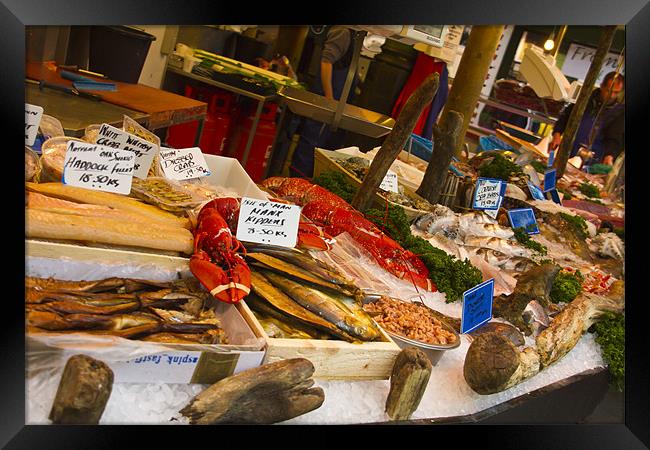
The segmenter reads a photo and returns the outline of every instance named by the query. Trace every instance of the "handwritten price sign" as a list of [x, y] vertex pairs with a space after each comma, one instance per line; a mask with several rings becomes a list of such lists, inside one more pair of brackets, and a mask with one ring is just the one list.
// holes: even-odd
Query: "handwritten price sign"
[[25, 103], [25, 145], [30, 146], [34, 144], [42, 117], [44, 111], [42, 107], [29, 104]]
[[135, 154], [129, 151], [116, 149], [93, 144], [69, 141], [64, 161], [63, 184], [95, 190], [124, 194], [130, 193], [133, 174], [134, 170]]
[[472, 209], [487, 210], [498, 210], [502, 202], [505, 192], [506, 184], [503, 180], [488, 178], [478, 178], [477, 180]]
[[398, 184], [398, 178], [396, 173], [391, 170], [388, 170], [385, 176], [380, 185], [380, 189], [396, 193], [399, 193]]
[[133, 152], [135, 154], [134, 171], [134, 176], [143, 179], [147, 177], [148, 172], [158, 148], [155, 144], [107, 124], [102, 124], [97, 137], [95, 143], [99, 145]]
[[208, 176], [211, 174], [200, 148], [195, 147], [186, 149], [176, 149], [162, 148], [160, 154], [161, 161], [160, 162], [161, 168], [167, 178], [175, 180], [184, 180]]
[[296, 205], [289, 205], [275, 202], [259, 200], [243, 197], [241, 203], [236, 238], [241, 241], [273, 245], [294, 248], [297, 242], [298, 227], [300, 216], [300, 207]]

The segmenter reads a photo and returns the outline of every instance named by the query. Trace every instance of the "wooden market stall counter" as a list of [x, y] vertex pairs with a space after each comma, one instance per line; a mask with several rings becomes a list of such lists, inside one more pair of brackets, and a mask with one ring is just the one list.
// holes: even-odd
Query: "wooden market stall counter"
[[[195, 140], [195, 146], [200, 140], [203, 123], [207, 113], [207, 104], [199, 101], [165, 91], [140, 84], [132, 84], [93, 77], [83, 74], [98, 81], [110, 81], [116, 84], [117, 92], [101, 91], [82, 91], [100, 96], [104, 102], [141, 113], [146, 115], [146, 122], [142, 125], [151, 130], [156, 130], [178, 124], [198, 120], [199, 126]], [[72, 87], [72, 82], [61, 77], [59, 68], [49, 62], [26, 62], [26, 77], [38, 81], [43, 80], [48, 82]]]

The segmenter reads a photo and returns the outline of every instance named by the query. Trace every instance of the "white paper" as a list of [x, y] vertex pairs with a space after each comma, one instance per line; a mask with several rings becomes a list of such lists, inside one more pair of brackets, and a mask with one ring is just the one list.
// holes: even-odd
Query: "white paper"
[[289, 205], [275, 202], [258, 200], [244, 197], [241, 203], [236, 238], [241, 241], [273, 245], [292, 248], [296, 246], [301, 207], [294, 205]]
[[142, 179], [146, 178], [154, 157], [159, 148], [156, 145], [146, 140], [112, 126], [104, 123], [100, 128], [95, 143], [103, 146], [130, 151], [135, 154], [134, 171], [134, 176]]
[[124, 194], [130, 194], [132, 179], [134, 171], [135, 153], [130, 151], [116, 149], [95, 144], [69, 141], [64, 161], [63, 184], [95, 190]]
[[44, 111], [42, 107], [25, 103], [25, 145], [30, 146], [34, 144], [38, 131], [39, 127]]
[[501, 201], [501, 181], [482, 180], [478, 180], [475, 194], [473, 207], [477, 209], [498, 209]]
[[200, 149], [197, 147], [182, 149], [173, 149], [162, 147], [160, 154], [160, 165], [165, 177], [174, 180], [185, 180], [208, 176], [211, 174], [210, 170]]
[[398, 184], [398, 179], [397, 174], [393, 171], [389, 169], [386, 174], [380, 185], [380, 189], [396, 193], [399, 193]]
[[486, 214], [494, 219], [496, 219], [499, 211], [497, 210], [499, 209], [495, 209], [493, 210], [486, 210], [484, 211]]

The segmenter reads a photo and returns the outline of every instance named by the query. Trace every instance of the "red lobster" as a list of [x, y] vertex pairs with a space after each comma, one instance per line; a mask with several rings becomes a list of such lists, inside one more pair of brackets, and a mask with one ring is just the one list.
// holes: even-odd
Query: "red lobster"
[[[193, 274], [208, 291], [216, 298], [227, 303], [236, 303], [250, 293], [250, 270], [239, 250], [245, 255], [245, 248], [235, 237], [239, 215], [240, 199], [229, 197], [215, 199], [205, 204], [202, 208], [197, 218], [197, 225], [194, 232], [194, 253], [190, 260], [190, 269]], [[298, 239], [298, 246], [325, 250], [330, 248], [326, 240], [329, 236], [313, 225], [301, 222], [299, 226]]]
[[271, 177], [261, 184], [280, 197], [303, 206], [302, 214], [315, 223], [324, 226], [324, 231], [334, 236], [346, 231], [362, 246], [370, 253], [381, 266], [399, 278], [410, 280], [423, 289], [433, 291], [437, 290], [429, 277], [429, 272], [427, 268], [417, 256], [411, 252], [402, 248], [399, 244], [386, 235], [376, 226], [341, 198], [327, 190], [302, 178]]

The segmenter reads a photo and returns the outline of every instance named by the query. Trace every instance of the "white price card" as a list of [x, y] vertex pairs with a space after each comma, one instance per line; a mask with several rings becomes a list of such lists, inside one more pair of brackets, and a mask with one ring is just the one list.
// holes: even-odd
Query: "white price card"
[[385, 176], [380, 185], [380, 189], [396, 193], [399, 193], [398, 184], [398, 178], [396, 173], [391, 170], [388, 170]]
[[172, 149], [162, 147], [160, 153], [160, 166], [164, 173], [165, 177], [174, 180], [185, 180], [207, 176], [211, 174], [202, 152], [198, 147], [183, 149]]
[[42, 107], [25, 103], [25, 145], [30, 146], [34, 144], [38, 131], [42, 117], [44, 111]]
[[142, 179], [146, 178], [154, 157], [159, 148], [156, 145], [146, 140], [104, 123], [101, 126], [95, 142], [96, 144], [117, 149], [132, 151], [135, 155], [134, 172], [134, 176]]
[[503, 180], [488, 178], [477, 178], [476, 187], [472, 207], [473, 209], [490, 210], [498, 210], [501, 204], [505, 192], [506, 184]]
[[296, 246], [301, 207], [294, 205], [289, 205], [272, 201], [260, 200], [243, 197], [241, 202], [236, 237], [239, 241], [259, 243], [292, 248]]
[[134, 152], [107, 147], [95, 144], [69, 141], [64, 161], [63, 184], [90, 189], [122, 194], [130, 194], [136, 156]]

